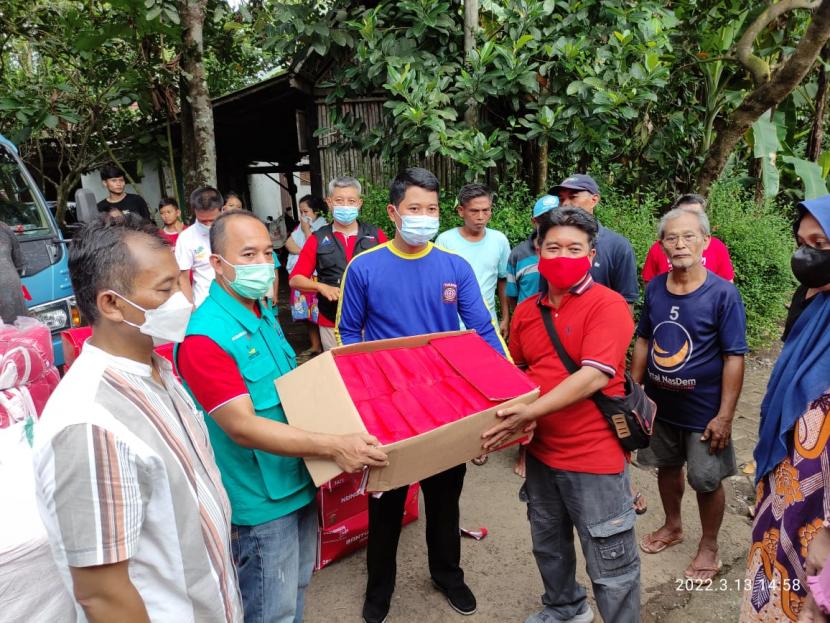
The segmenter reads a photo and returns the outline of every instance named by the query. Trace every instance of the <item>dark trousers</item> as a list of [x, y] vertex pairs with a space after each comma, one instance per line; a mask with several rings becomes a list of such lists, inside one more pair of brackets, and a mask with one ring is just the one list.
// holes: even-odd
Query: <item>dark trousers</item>
[[[432, 579], [445, 588], [455, 588], [464, 584], [464, 575], [460, 565], [459, 502], [467, 465], [463, 464], [420, 481], [424, 497], [426, 521], [426, 535], [429, 569]], [[366, 594], [367, 601], [388, 604], [395, 589], [397, 550], [406, 495], [408, 486], [386, 492], [379, 498], [369, 497], [369, 533], [367, 557], [368, 576]]]

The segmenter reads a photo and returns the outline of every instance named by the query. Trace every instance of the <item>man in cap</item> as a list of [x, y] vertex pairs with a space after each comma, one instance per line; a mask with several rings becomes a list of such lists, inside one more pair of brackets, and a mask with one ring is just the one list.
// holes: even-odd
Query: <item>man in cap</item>
[[[622, 295], [633, 311], [633, 305], [639, 297], [639, 289], [635, 256], [631, 244], [625, 237], [612, 230], [605, 227], [600, 223], [595, 247], [596, 251], [591, 270], [591, 275], [594, 281], [612, 289]], [[577, 173], [571, 175], [550, 190], [550, 194], [558, 197], [562, 207], [578, 207], [593, 215], [594, 210], [600, 199], [600, 192], [596, 182], [590, 175]]]
[[535, 249], [535, 241], [540, 217], [559, 206], [559, 199], [554, 195], [550, 194], [541, 197], [536, 202], [532, 210], [533, 231], [527, 239], [513, 248], [508, 258], [506, 294], [511, 303], [511, 308], [539, 292], [538, 256]]

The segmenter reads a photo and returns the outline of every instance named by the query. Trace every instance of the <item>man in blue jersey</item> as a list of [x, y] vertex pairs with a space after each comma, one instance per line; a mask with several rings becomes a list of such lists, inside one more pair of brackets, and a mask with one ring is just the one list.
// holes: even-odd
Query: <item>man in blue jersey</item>
[[657, 404], [658, 414], [650, 447], [658, 470], [659, 489], [665, 513], [665, 524], [643, 538], [640, 545], [644, 552], [655, 554], [682, 541], [681, 503], [685, 487], [683, 470], [685, 464], [689, 485], [696, 491], [702, 527], [702, 533], [697, 552], [685, 572], [686, 577], [698, 581], [710, 581], [720, 570], [717, 539], [725, 508], [725, 495], [721, 480], [736, 473], [736, 461], [731, 439], [732, 420], [743, 383], [746, 321], [742, 300], [735, 286], [704, 267], [700, 259], [710, 240], [710, 227], [705, 213], [685, 208], [675, 208], [661, 218], [658, 235], [665, 253], [672, 265], [672, 270], [652, 279], [647, 285], [632, 362], [632, 376], [636, 382], [644, 382], [647, 393]]
[[[397, 229], [394, 239], [364, 252], [352, 260], [344, 274], [336, 326], [338, 341], [343, 344], [459, 329], [459, 317], [466, 327], [476, 330], [498, 353], [506, 353], [471, 267], [461, 256], [443, 250], [430, 243], [439, 230], [439, 182], [433, 174], [423, 168], [411, 168], [398, 175], [391, 184], [388, 214]], [[451, 606], [461, 614], [473, 614], [477, 608], [475, 596], [466, 584], [460, 564], [459, 503], [466, 468], [463, 464], [423, 480], [421, 484], [425, 499], [429, 569], [434, 585], [446, 595]], [[403, 487], [369, 500], [369, 535], [367, 557], [368, 576], [363, 616], [365, 623], [380, 623], [386, 619], [395, 585], [397, 548], [407, 487]]]

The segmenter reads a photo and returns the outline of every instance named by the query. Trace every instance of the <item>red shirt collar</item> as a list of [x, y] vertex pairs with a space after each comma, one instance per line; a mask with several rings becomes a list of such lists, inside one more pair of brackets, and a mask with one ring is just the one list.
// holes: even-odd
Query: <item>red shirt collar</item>
[[[595, 283], [589, 271], [582, 279], [569, 289], [569, 294], [579, 295], [583, 294], [591, 288]], [[549, 287], [548, 287], [546, 282], [537, 299], [537, 304], [544, 304], [550, 306], [548, 298]]]

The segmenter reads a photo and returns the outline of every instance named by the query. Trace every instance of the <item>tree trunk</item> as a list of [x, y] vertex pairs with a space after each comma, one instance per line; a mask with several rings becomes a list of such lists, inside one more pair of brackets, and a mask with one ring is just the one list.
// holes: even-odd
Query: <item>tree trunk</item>
[[[464, 43], [465, 59], [469, 57], [470, 53], [475, 49], [476, 41], [476, 37], [479, 27], [479, 4], [478, 0], [464, 0]], [[475, 128], [478, 126], [478, 108], [475, 101], [471, 98], [467, 103], [467, 107], [465, 113], [465, 121], [470, 127]]]
[[706, 194], [722, 172], [729, 156], [743, 135], [764, 112], [784, 100], [800, 83], [810, 70], [818, 55], [830, 36], [830, 0], [824, 0], [816, 11], [808, 28], [792, 55], [772, 76], [770, 80], [757, 87], [747, 95], [738, 107], [725, 119], [716, 122], [717, 136], [701, 167], [698, 179], [698, 192]]
[[548, 165], [549, 145], [546, 141], [537, 143], [535, 170], [535, 188], [537, 196], [547, 194], [548, 190]]
[[213, 114], [203, 61], [203, 25], [205, 17], [206, 0], [180, 0], [179, 9], [183, 31], [182, 66], [182, 79], [185, 87], [182, 98], [189, 106], [190, 110], [188, 131], [184, 130], [186, 115], [182, 113], [182, 136], [184, 153], [188, 148], [185, 144], [185, 136], [192, 141], [190, 147], [193, 160], [185, 171], [185, 178], [190, 184], [189, 190], [205, 185], [216, 186], [216, 153]]
[[[193, 130], [192, 110], [187, 97], [183, 76], [181, 82], [180, 134], [181, 144], [182, 175], [184, 188], [185, 202], [190, 193], [200, 185], [196, 173], [196, 161], [195, 140]], [[185, 210], [185, 214], [189, 214], [189, 208]]]
[[[824, 66], [820, 66], [819, 71], [815, 101], [815, 110], [811, 132], [808, 140], [807, 153], [807, 159], [815, 162], [821, 153], [823, 140], [824, 128], [824, 119], [827, 101], [828, 83], [828, 76]], [[826, 63], [830, 58], [830, 45], [825, 45], [821, 53], [822, 60]]]
[[58, 223], [59, 227], [64, 227], [66, 218], [66, 207], [68, 196], [68, 187], [66, 178], [63, 178], [56, 189], [56, 220]]

